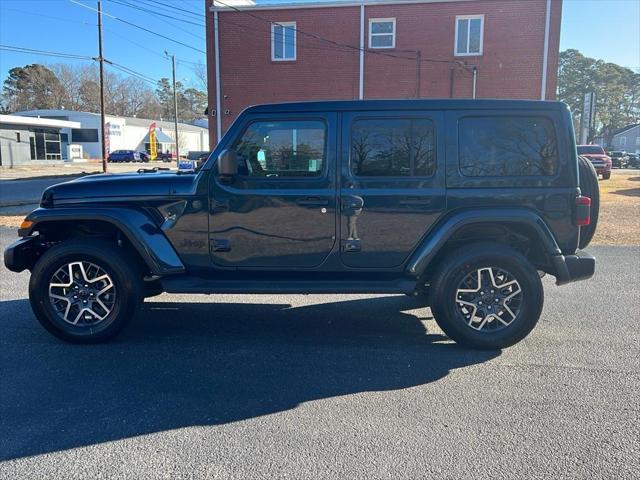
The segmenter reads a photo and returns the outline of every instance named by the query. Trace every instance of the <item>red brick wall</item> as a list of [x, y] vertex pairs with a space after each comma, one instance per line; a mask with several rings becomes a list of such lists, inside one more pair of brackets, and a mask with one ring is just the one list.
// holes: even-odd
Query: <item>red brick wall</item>
[[[365, 53], [365, 98], [410, 98], [416, 96], [417, 82], [415, 54], [401, 50], [420, 50], [423, 58], [421, 69], [420, 97], [449, 97], [453, 74], [453, 97], [472, 97], [472, 67], [477, 66], [477, 97], [482, 98], [511, 98], [540, 99], [546, 0], [479, 0], [469, 2], [448, 2], [367, 6], [365, 10], [366, 45], [368, 37], [368, 18], [396, 17], [396, 49], [375, 51], [412, 58], [400, 59], [369, 52]], [[222, 103], [221, 108], [223, 132], [242, 109], [251, 104], [318, 99], [357, 99], [359, 84], [359, 53], [357, 49], [340, 48], [302, 33], [313, 33], [341, 44], [359, 46], [360, 7], [337, 7], [272, 10], [252, 10], [251, 14], [276, 22], [297, 21], [297, 60], [290, 62], [271, 62], [270, 24], [246, 13], [226, 10], [219, 12], [219, 23]], [[485, 14], [483, 55], [460, 57], [454, 56], [455, 16]], [[547, 99], [555, 98], [561, 7], [561, 0], [552, 0], [552, 10], [548, 65]], [[207, 14], [207, 40], [210, 106], [215, 106], [215, 74], [213, 28], [213, 13]], [[215, 141], [215, 117], [210, 117], [210, 138]], [[466, 69], [459, 65], [456, 61], [466, 62]]]

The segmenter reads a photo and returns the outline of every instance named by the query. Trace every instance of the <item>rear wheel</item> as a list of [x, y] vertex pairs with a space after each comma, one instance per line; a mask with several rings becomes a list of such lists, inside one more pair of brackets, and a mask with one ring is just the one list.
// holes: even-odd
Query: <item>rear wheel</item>
[[580, 227], [580, 235], [579, 248], [582, 249], [586, 248], [592, 239], [595, 233], [599, 216], [599, 189], [597, 173], [591, 162], [585, 158], [579, 155], [578, 159], [579, 175], [579, 182], [581, 194], [591, 198], [590, 219], [590, 224], [586, 226]]
[[458, 343], [477, 349], [493, 349], [511, 346], [526, 337], [536, 324], [542, 311], [544, 296], [542, 284], [535, 268], [523, 255], [508, 247], [496, 244], [478, 244], [452, 252], [438, 268], [431, 283], [431, 309], [437, 323], [446, 334]]
[[135, 267], [136, 262], [122, 251], [106, 241], [96, 240], [72, 240], [55, 246], [46, 251], [36, 264], [32, 272], [29, 285], [29, 295], [32, 308], [38, 320], [49, 332], [66, 341], [77, 343], [96, 343], [108, 340], [120, 332], [132, 318], [142, 300], [140, 275]]

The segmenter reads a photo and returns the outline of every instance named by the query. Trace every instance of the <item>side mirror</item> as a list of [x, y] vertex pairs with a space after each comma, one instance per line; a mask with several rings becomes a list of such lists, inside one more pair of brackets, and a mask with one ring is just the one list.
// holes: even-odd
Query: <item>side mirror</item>
[[238, 171], [237, 156], [235, 151], [228, 149], [224, 149], [220, 154], [218, 158], [218, 172], [220, 176], [225, 177], [233, 177], [237, 175]]

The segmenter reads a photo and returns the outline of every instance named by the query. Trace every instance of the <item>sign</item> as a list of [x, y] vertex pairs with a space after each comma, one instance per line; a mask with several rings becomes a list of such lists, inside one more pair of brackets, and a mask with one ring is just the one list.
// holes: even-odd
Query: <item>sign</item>
[[595, 122], [595, 114], [596, 100], [594, 91], [585, 94], [581, 119], [580, 139], [579, 140], [580, 144], [587, 144], [590, 139], [590, 134]]
[[109, 132], [111, 127], [111, 123], [108, 121], [105, 125], [104, 131], [106, 135], [104, 139], [104, 149], [106, 153], [106, 159], [110, 158], [109, 157], [110, 151], [110, 136]]
[[149, 129], [150, 157], [152, 161], [156, 159], [157, 157], [157, 144], [155, 128], [156, 130], [156, 123], [154, 122], [150, 124]]

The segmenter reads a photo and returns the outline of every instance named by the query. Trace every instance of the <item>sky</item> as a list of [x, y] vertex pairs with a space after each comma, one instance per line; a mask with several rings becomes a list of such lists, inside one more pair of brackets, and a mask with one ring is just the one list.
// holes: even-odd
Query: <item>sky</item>
[[[164, 56], [164, 51], [177, 55], [177, 79], [190, 86], [199, 86], [194, 71], [198, 63], [205, 64], [205, 34], [203, 25], [204, 0], [103, 0], [104, 22], [104, 52], [105, 58], [137, 73], [150, 83], [162, 77], [171, 78], [171, 63]], [[97, 56], [96, 12], [68, 0], [0, 0], [0, 45], [4, 45], [93, 57]], [[588, 56], [616, 63], [640, 72], [640, 0], [564, 0], [560, 49], [575, 48]], [[38, 54], [0, 51], [0, 80], [4, 80], [10, 68], [31, 63], [87, 63], [87, 60], [49, 57]], [[162, 38], [123, 22], [123, 19], [169, 38]], [[95, 0], [72, 0], [94, 8], [96, 4]], [[135, 5], [139, 8], [152, 10], [155, 14], [128, 7], [126, 3]], [[288, 0], [265, 0], [261, 3], [285, 2]]]

